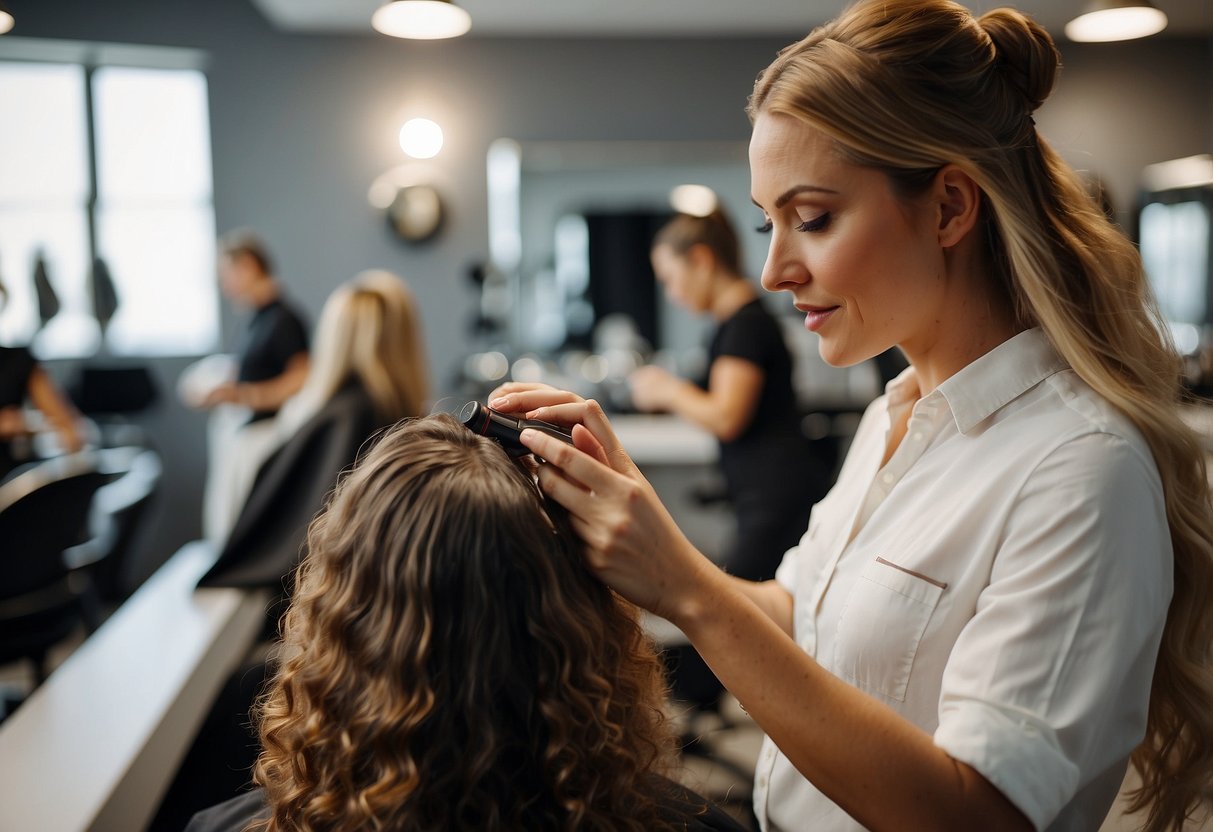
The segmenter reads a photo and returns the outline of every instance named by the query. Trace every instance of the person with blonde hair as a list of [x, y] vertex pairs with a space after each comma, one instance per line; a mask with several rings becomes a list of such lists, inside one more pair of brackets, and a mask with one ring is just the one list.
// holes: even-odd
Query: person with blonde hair
[[597, 404], [565, 392], [514, 384], [498, 390], [489, 406], [572, 426], [576, 448], [527, 431], [522, 441], [548, 462], [538, 472], [542, 489], [569, 510], [593, 571], [627, 598], [675, 622], [769, 736], [756, 767], [755, 808], [764, 830], [1044, 829], [1097, 830], [1106, 817], [1130, 762], [1140, 782], [1130, 801], [1147, 831], [1180, 830], [1190, 814], [1206, 807], [1213, 770], [1213, 516], [1201, 445], [1179, 417], [1181, 363], [1156, 313], [1138, 254], [1036, 129], [1032, 116], [1054, 85], [1060, 57], [1044, 28], [1012, 9], [976, 15], [948, 0], [863, 0], [783, 51], [758, 78], [750, 102], [752, 195], [772, 236], [762, 285], [790, 295], [829, 364], [851, 365], [897, 344], [911, 365], [864, 414], [834, 489], [815, 506], [806, 532], [771, 582], [753, 584], [723, 574], [692, 547], [633, 465]]
[[190, 832], [313, 830], [599, 830], [603, 832], [742, 829], [725, 814], [666, 778], [674, 749], [663, 712], [663, 673], [634, 608], [593, 577], [578, 556], [579, 545], [560, 507], [545, 503], [525, 462], [512, 460], [500, 446], [444, 414], [404, 422], [387, 432], [341, 482], [325, 510], [312, 523], [293, 599], [283, 621], [279, 666], [256, 710], [262, 749], [253, 773], [259, 788], [195, 816]]
[[296, 562], [308, 520], [318, 511], [341, 470], [353, 462], [359, 449], [373, 433], [402, 419], [424, 413], [428, 392], [427, 365], [415, 298], [403, 280], [383, 270], [364, 271], [332, 292], [320, 314], [309, 372], [299, 392], [284, 405], [265, 434], [254, 435], [230, 457], [239, 463], [228, 472], [225, 496], [228, 532], [222, 542], [218, 561], [204, 582], [280, 586]]

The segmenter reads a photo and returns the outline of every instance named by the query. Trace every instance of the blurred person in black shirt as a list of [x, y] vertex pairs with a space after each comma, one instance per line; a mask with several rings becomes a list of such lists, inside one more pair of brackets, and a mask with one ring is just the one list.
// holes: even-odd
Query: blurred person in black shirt
[[250, 408], [253, 421], [274, 415], [284, 402], [300, 390], [307, 375], [309, 361], [307, 332], [301, 316], [285, 299], [271, 259], [263, 242], [248, 231], [236, 231], [224, 236], [220, 241], [219, 280], [222, 293], [236, 305], [253, 310], [253, 315], [237, 349], [237, 374], [234, 380], [221, 384], [209, 392], [200, 403], [205, 409], [223, 403], [238, 404]]

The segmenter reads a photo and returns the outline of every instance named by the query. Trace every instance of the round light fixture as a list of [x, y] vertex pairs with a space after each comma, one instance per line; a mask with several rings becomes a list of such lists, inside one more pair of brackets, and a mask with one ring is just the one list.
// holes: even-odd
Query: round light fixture
[[1127, 40], [1150, 36], [1163, 30], [1167, 24], [1167, 15], [1144, 0], [1094, 0], [1084, 7], [1084, 12], [1066, 25], [1065, 34], [1070, 40], [1078, 42], [1106, 42]]
[[697, 184], [684, 184], [676, 187], [671, 191], [670, 202], [673, 208], [680, 213], [701, 217], [709, 216], [718, 206], [718, 197], [712, 189], [706, 186]]
[[4, 2], [0, 2], [0, 35], [5, 34], [12, 30], [16, 21]]
[[471, 25], [470, 14], [449, 0], [396, 0], [379, 7], [373, 14], [371, 22], [373, 28], [383, 34], [394, 37], [414, 39], [441, 39], [461, 36], [469, 30]]
[[427, 159], [436, 156], [440, 151], [443, 145], [443, 133], [439, 125], [431, 120], [423, 118], [414, 118], [407, 121], [401, 129], [399, 136], [400, 145], [406, 154], [416, 159]]

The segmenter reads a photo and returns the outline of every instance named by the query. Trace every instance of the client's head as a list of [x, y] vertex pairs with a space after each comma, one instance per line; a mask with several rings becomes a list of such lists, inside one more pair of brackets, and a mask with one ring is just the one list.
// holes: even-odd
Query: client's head
[[661, 669], [630, 607], [587, 572], [565, 517], [544, 501], [531, 476], [492, 441], [473, 434], [447, 415], [403, 422], [387, 432], [339, 485], [326, 509], [313, 521], [293, 600], [284, 620], [281, 665], [259, 710], [263, 750], [255, 772], [273, 811], [269, 829], [654, 829], [662, 826], [654, 811], [654, 786], [647, 773], [665, 762], [669, 745], [660, 710], [664, 689]]
[[308, 415], [318, 409], [344, 385], [355, 379], [361, 384], [373, 402], [383, 424], [390, 424], [401, 418], [420, 415], [427, 395], [426, 361], [418, 313], [413, 295], [404, 281], [385, 270], [364, 271], [333, 291], [325, 303], [317, 326], [311, 370], [299, 397], [303, 411]]

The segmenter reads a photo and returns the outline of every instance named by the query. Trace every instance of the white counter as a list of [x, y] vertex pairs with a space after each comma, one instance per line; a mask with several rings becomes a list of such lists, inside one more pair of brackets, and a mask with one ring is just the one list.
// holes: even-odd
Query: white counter
[[145, 829], [222, 683], [245, 655], [264, 622], [266, 595], [234, 589], [193, 589], [198, 579], [214, 561], [214, 552], [203, 543], [187, 544], [164, 565], [77, 650], [0, 727], [0, 831], [49, 830], [61, 832]]
[[624, 448], [637, 465], [690, 465], [716, 462], [719, 456], [717, 440], [705, 430], [679, 417], [668, 415], [615, 415], [610, 417], [611, 423]]

